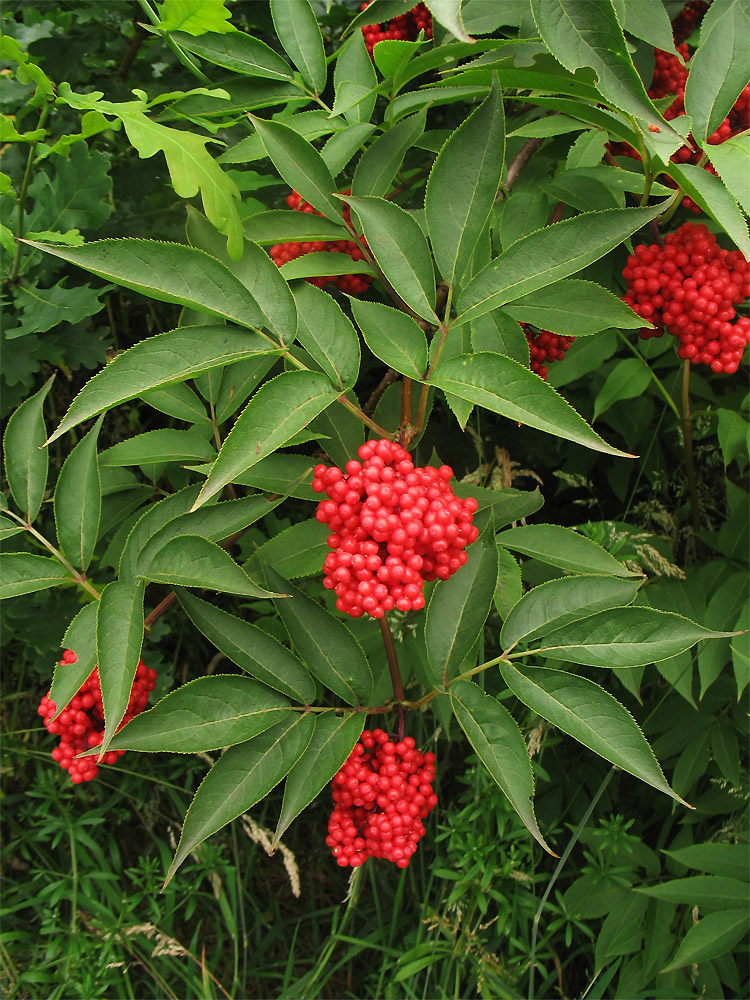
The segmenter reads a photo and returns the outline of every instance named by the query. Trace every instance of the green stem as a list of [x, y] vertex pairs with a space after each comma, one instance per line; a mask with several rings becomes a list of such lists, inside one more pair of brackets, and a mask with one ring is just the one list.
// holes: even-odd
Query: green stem
[[683, 363], [681, 398], [681, 420], [683, 435], [683, 445], [690, 500], [691, 518], [694, 531], [697, 535], [700, 529], [700, 521], [696, 478], [693, 453], [692, 422], [689, 405], [689, 395], [690, 359], [685, 359]]
[[[20, 192], [18, 198], [18, 216], [16, 230], [16, 236], [19, 241], [23, 234], [23, 223], [26, 198], [31, 177], [33, 161], [37, 142], [35, 141], [30, 146]], [[8, 278], [9, 283], [15, 282], [18, 277], [23, 249], [23, 244], [17, 242], [12, 266]], [[39, 118], [36, 129], [41, 129], [44, 125], [49, 114], [51, 104], [45, 103], [40, 110]]]
[[17, 522], [50, 552], [64, 567], [72, 576], [74, 581], [90, 593], [92, 597], [98, 600], [100, 596], [99, 592], [92, 586], [83, 573], [79, 573], [57, 548], [56, 548], [42, 535], [32, 526], [10, 510], [5, 510], [4, 514]]
[[404, 707], [405, 695], [394, 640], [385, 613], [379, 623], [386, 652], [398, 718], [398, 739], [402, 740], [404, 735], [405, 721], [405, 711]]
[[[174, 40], [169, 32], [164, 32], [162, 36], [182, 64], [198, 79], [205, 84], [212, 84], [210, 78], [204, 74], [197, 64], [192, 59]], [[139, 4], [146, 15], [153, 24], [158, 27], [161, 23], [159, 17], [146, 0], [138, 0]]]
[[667, 390], [661, 381], [639, 351], [631, 343], [625, 335], [621, 331], [617, 331], [620, 338], [623, 342], [641, 362], [648, 372], [650, 377], [654, 382], [665, 400], [679, 421], [681, 418], [681, 414], [676, 404]]

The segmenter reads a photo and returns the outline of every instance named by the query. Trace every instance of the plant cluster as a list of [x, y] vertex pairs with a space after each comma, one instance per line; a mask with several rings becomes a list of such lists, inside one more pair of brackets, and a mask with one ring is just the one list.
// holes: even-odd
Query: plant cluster
[[[488, 990], [587, 994], [613, 986], [620, 996], [742, 988], [730, 954], [748, 929], [743, 875], [725, 869], [745, 841], [741, 705], [750, 677], [746, 632], [747, 398], [739, 373], [746, 362], [749, 239], [746, 215], [746, 70], [725, 58], [725, 38], [748, 33], [746, 5], [715, 0], [670, 21], [671, 3], [427, 0], [412, 11], [400, 0], [320, 5], [314, 0], [140, 2], [117, 39], [118, 66], [104, 67], [102, 30], [120, 17], [72, 3], [74, 11], [4, 10], [0, 45], [13, 113], [4, 117], [0, 270], [13, 325], [2, 330], [13, 392], [3, 439], [0, 580], [4, 630], [19, 664], [10, 730], [23, 732], [39, 696], [45, 729], [62, 737], [55, 755], [74, 781], [75, 808], [86, 808], [125, 768], [94, 769], [131, 749], [149, 775], [163, 753], [186, 755], [192, 799], [171, 848], [155, 847], [168, 885], [183, 866], [232, 848], [234, 941], [244, 940], [238, 835], [275, 850], [288, 832], [304, 849], [308, 895], [333, 906], [341, 894], [335, 867], [357, 869], [327, 943], [310, 931], [303, 972], [292, 959], [279, 975], [282, 995], [310, 995], [339, 974], [325, 964], [354, 926], [384, 957], [372, 994], [417, 976], [439, 951], [441, 991]], [[493, 806], [474, 854], [466, 821], [446, 857], [472, 857], [460, 886], [432, 870], [424, 831], [470, 809], [458, 802], [462, 781]], [[356, 899], [375, 907], [377, 885], [413, 898], [408, 921], [356, 917]], [[216, 935], [214, 958], [240, 995], [239, 951]], [[518, 847], [513, 862], [493, 867], [493, 824]], [[521, 912], [513, 940], [500, 929], [513, 905]], [[97, 68], [67, 59], [69, 36]], [[684, 221], [693, 205], [706, 216], [702, 227]], [[682, 75], [675, 38], [691, 56]], [[275, 935], [293, 926], [274, 910]], [[678, 366], [664, 331], [680, 340]], [[615, 903], [599, 909], [602, 886]]]

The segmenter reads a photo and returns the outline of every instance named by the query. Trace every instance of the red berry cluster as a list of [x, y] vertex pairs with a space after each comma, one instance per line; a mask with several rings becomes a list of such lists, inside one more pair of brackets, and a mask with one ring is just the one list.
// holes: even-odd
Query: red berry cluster
[[563, 360], [567, 351], [576, 338], [572, 336], [557, 335], [549, 331], [533, 331], [526, 324], [521, 323], [529, 346], [530, 354], [530, 364], [531, 370], [545, 380], [547, 379], [549, 363]]
[[669, 120], [684, 112], [684, 95], [688, 72], [685, 64], [689, 59], [689, 49], [685, 42], [676, 47], [682, 58], [682, 61], [675, 55], [655, 48], [655, 63], [653, 76], [651, 84], [647, 91], [649, 97], [653, 99], [663, 98], [669, 95], [675, 96], [674, 102], [664, 113], [664, 117]]
[[425, 831], [422, 821], [438, 802], [431, 786], [435, 776], [435, 755], [429, 751], [423, 755], [415, 748], [415, 740], [409, 736], [395, 744], [382, 729], [365, 730], [343, 766], [332, 781], [332, 793], [335, 806], [329, 821], [327, 842], [340, 867], [358, 867], [370, 856], [395, 862], [398, 867], [405, 868]]
[[416, 468], [404, 448], [385, 439], [369, 441], [357, 450], [362, 461], [350, 460], [345, 470], [320, 464], [314, 470], [313, 489], [329, 497], [319, 503], [316, 518], [331, 528], [327, 544], [332, 550], [324, 561], [324, 587], [337, 593], [337, 609], [357, 619], [365, 612], [376, 619], [394, 608], [404, 611], [421, 609], [424, 605], [423, 586], [425, 580], [448, 579], [468, 560], [464, 550], [479, 534], [471, 522], [478, 503], [472, 498], [456, 498], [448, 482], [453, 474], [449, 466]]
[[[380, 41], [393, 39], [400, 40], [416, 40], [420, 31], [424, 31], [425, 37], [430, 40], [433, 36], [432, 16], [424, 3], [420, 2], [411, 10], [383, 24], [374, 24], [366, 25], [361, 28], [368, 53], [372, 56], [374, 46]], [[370, 0], [366, 0], [361, 6], [361, 10], [365, 10], [369, 5]]]
[[[270, 255], [278, 267], [305, 254], [316, 251], [326, 251], [347, 254], [355, 261], [364, 259], [364, 254], [354, 241], [337, 240], [329, 241], [290, 242], [273, 245], [270, 249]], [[347, 274], [338, 276], [323, 276], [306, 278], [308, 282], [321, 288], [328, 283], [334, 283], [341, 291], [353, 294], [359, 294], [366, 291], [372, 279], [370, 275], [356, 274]], [[320, 214], [294, 190], [287, 198], [287, 204], [294, 210], [310, 214]], [[350, 225], [350, 209], [346, 205], [343, 210], [345, 221]], [[347, 189], [341, 194], [349, 194], [351, 189]]]
[[706, 0], [690, 0], [682, 9], [673, 21], [672, 26], [676, 43], [681, 43], [690, 36], [702, 20], [708, 8], [709, 4]]
[[709, 365], [715, 373], [733, 373], [740, 363], [746, 344], [750, 342], [750, 317], [737, 317], [734, 307], [750, 295], [750, 266], [738, 250], [730, 252], [719, 247], [713, 234], [703, 225], [686, 223], [675, 232], [666, 236], [664, 245], [639, 245], [629, 258], [623, 273], [629, 287], [624, 299], [640, 316], [654, 324], [655, 330], [641, 329], [640, 336], [645, 339], [662, 336], [665, 330], [680, 341], [677, 355], [692, 362]]
[[[98, 765], [94, 756], [77, 759], [76, 755], [101, 744], [104, 731], [104, 714], [98, 669], [95, 668], [66, 708], [54, 719], [58, 707], [49, 697], [49, 693], [41, 699], [38, 711], [49, 733], [60, 735], [60, 745], [52, 751], [52, 756], [64, 770], [68, 770], [72, 782], [76, 784], [92, 780], [98, 774]], [[141, 659], [138, 665], [127, 709], [118, 730], [144, 709], [150, 693], [155, 687], [156, 671], [147, 667]], [[102, 763], [113, 764], [125, 751], [120, 749], [105, 752]], [[76, 653], [66, 649], [59, 664], [63, 665], [77, 663]]]

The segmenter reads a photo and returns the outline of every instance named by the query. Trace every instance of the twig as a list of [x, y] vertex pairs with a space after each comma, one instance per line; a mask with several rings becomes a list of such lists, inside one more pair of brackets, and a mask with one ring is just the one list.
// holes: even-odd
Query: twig
[[388, 662], [398, 719], [398, 728], [397, 732], [399, 741], [403, 739], [405, 726], [405, 695], [396, 652], [394, 641], [385, 613], [379, 622]]
[[392, 200], [402, 193], [409, 190], [420, 180], [428, 176], [432, 168], [431, 166], [427, 166], [418, 171], [403, 184], [396, 187], [384, 196], [385, 200]]
[[[19, 241], [22, 236], [25, 205], [32, 169], [37, 141], [33, 141], [30, 145], [21, 188], [18, 198], [18, 214], [16, 230], [16, 236]], [[11, 283], [15, 282], [18, 277], [23, 247], [23, 243], [17, 242], [13, 262], [7, 280]], [[50, 103], [45, 103], [40, 110], [37, 126], [37, 130], [43, 128], [50, 110]]]
[[362, 412], [367, 416], [371, 416], [376, 408], [377, 404], [387, 388], [399, 379], [399, 374], [394, 369], [389, 368], [378, 385], [373, 391], [365, 404], [362, 408]]
[[505, 183], [498, 193], [498, 200], [504, 200], [533, 154], [541, 145], [544, 140], [544, 137], [533, 137], [528, 140], [514, 158], [510, 165]]
[[137, 20], [133, 19], [134, 34], [129, 41], [127, 49], [118, 70], [118, 74], [122, 80], [127, 79], [141, 45], [148, 34]]

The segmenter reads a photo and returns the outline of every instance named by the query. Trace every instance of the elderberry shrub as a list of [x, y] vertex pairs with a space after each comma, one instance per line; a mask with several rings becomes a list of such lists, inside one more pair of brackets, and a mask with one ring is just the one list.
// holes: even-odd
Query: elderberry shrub
[[[90, 781], [98, 774], [98, 764], [94, 756], [77, 759], [77, 755], [102, 743], [105, 725], [99, 670], [95, 668], [66, 708], [55, 718], [57, 707], [47, 694], [41, 700], [37, 710], [50, 734], [60, 735], [60, 745], [52, 751], [52, 756], [69, 775], [74, 784]], [[142, 711], [146, 706], [150, 692], [155, 689], [156, 671], [148, 667], [140, 659], [136, 672], [127, 709], [118, 730]], [[124, 754], [125, 750], [110, 750], [105, 753], [101, 763], [111, 764]], [[76, 653], [66, 649], [59, 664], [64, 665], [77, 663]]]
[[318, 493], [326, 492], [328, 499], [320, 502], [315, 517], [333, 530], [327, 541], [332, 551], [324, 561], [324, 587], [337, 593], [337, 609], [357, 619], [365, 613], [376, 619], [394, 608], [401, 611], [418, 610], [424, 606], [423, 581], [450, 578], [467, 560], [465, 548], [475, 540], [479, 532], [471, 523], [478, 504], [473, 498], [457, 499], [448, 483], [453, 474], [450, 467], [415, 467], [407, 452], [397, 444], [384, 439], [368, 441], [357, 450], [362, 461], [349, 460], [344, 473], [339, 467], [315, 466], [312, 487]]
[[675, 233], [667, 234], [663, 247], [657, 244], [636, 246], [634, 256], [630, 256], [623, 273], [629, 287], [624, 299], [638, 315], [654, 324], [655, 330], [641, 329], [640, 336], [644, 339], [663, 336], [665, 330], [679, 340], [678, 356], [695, 364], [706, 364], [716, 373], [734, 373], [739, 366], [745, 347], [750, 341], [750, 317], [737, 317], [734, 307], [750, 295], [750, 266], [739, 251], [728, 251], [720, 247], [705, 225], [685, 223]]
[[381, 729], [364, 731], [331, 785], [335, 807], [330, 817], [326, 842], [341, 867], [359, 867], [369, 856], [394, 861], [399, 868], [406, 868], [426, 830], [422, 821], [438, 802], [431, 786], [435, 776], [435, 755], [429, 752], [422, 755], [415, 747], [415, 741], [411, 736], [395, 742]]

